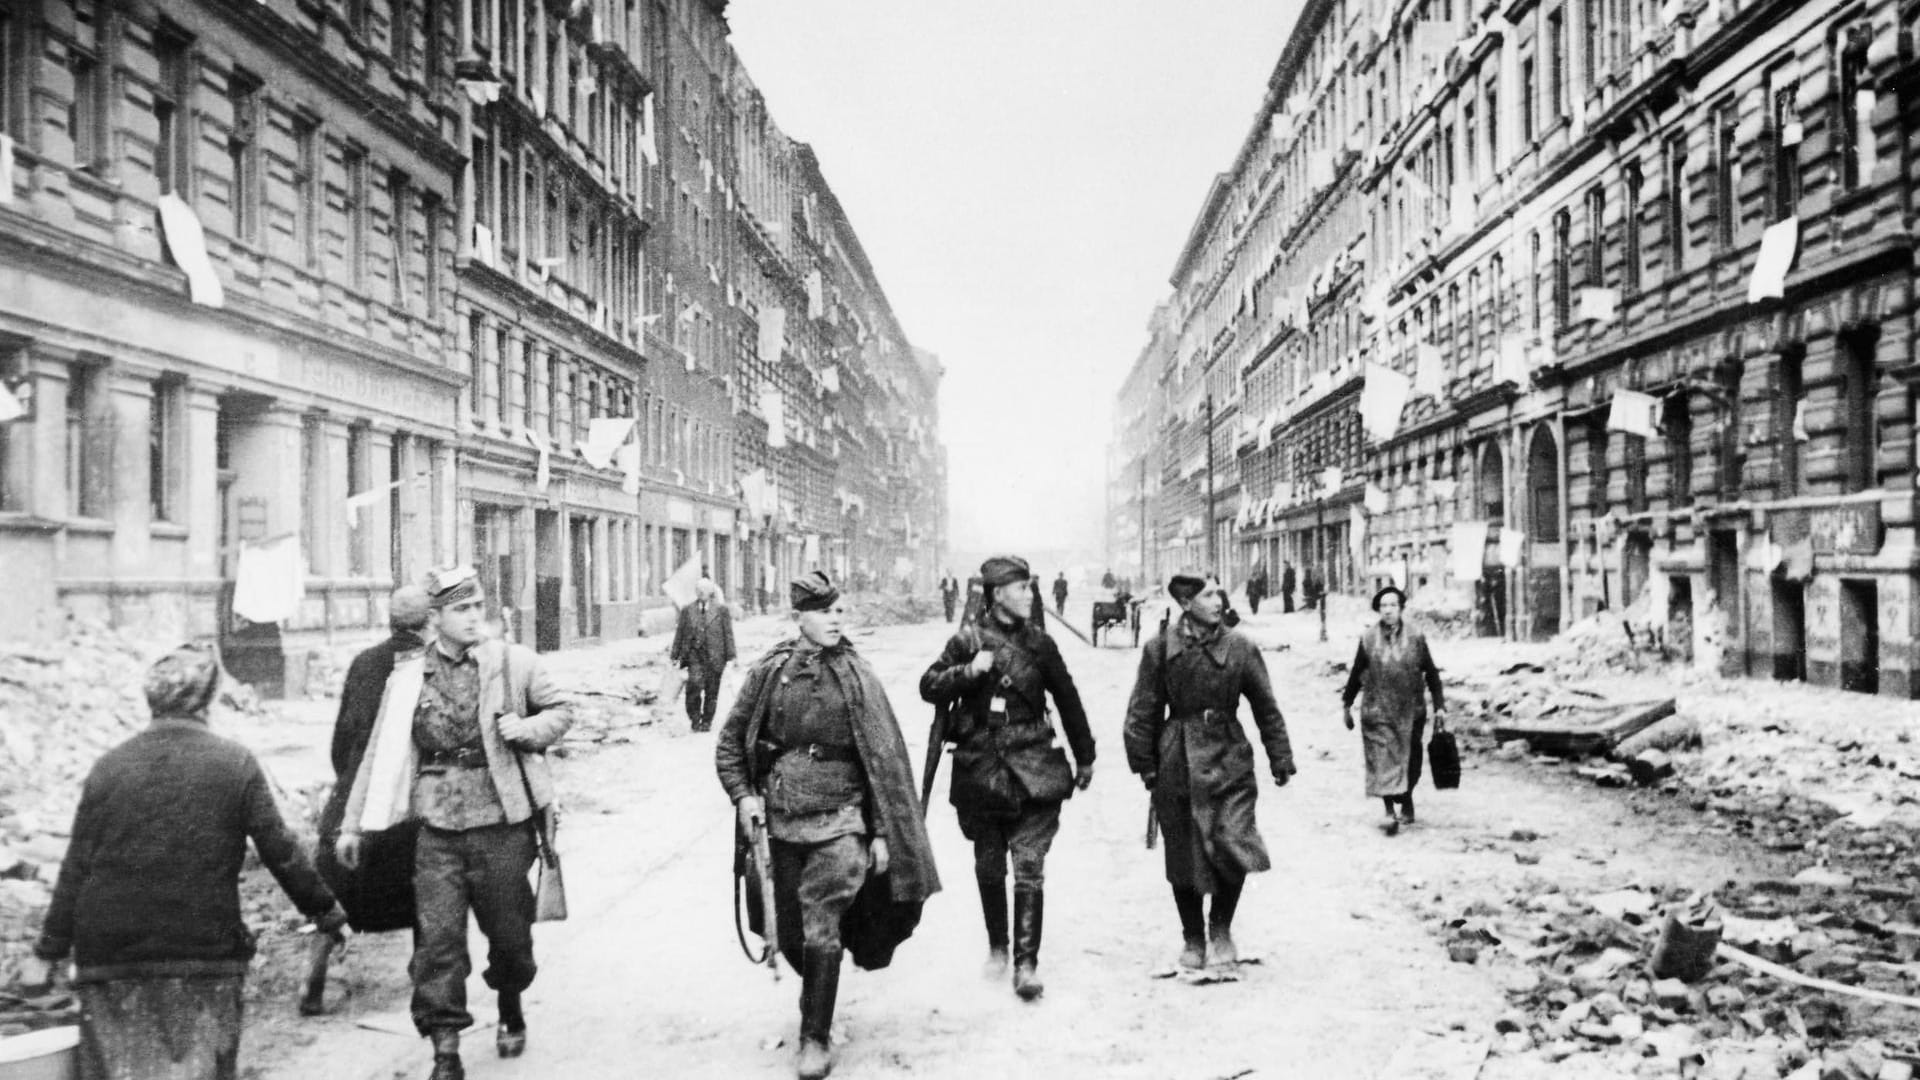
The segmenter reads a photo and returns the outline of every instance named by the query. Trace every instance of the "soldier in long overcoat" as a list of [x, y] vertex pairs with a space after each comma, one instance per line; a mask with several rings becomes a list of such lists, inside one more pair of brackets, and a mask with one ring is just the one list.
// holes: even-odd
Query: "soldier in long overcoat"
[[[1216, 582], [1185, 572], [1170, 579], [1166, 591], [1180, 606], [1183, 614], [1144, 646], [1123, 732], [1129, 766], [1148, 785], [1164, 836], [1165, 868], [1182, 924], [1183, 946], [1179, 961], [1183, 967], [1230, 966], [1239, 962], [1230, 927], [1247, 874], [1267, 870], [1271, 862], [1254, 820], [1257, 789], [1253, 751], [1236, 711], [1243, 697], [1252, 711], [1276, 786], [1285, 786], [1296, 770], [1285, 724], [1272, 691], [1265, 664], [1252, 640], [1222, 625], [1225, 596]], [[1212, 909], [1203, 922], [1203, 896], [1212, 894]]]
[[1351, 731], [1356, 726], [1351, 708], [1356, 697], [1361, 697], [1360, 727], [1365, 750], [1367, 795], [1381, 798], [1387, 812], [1381, 829], [1390, 837], [1416, 820], [1412, 790], [1421, 777], [1421, 748], [1427, 716], [1423, 687], [1432, 698], [1436, 730], [1445, 730], [1445, 701], [1440, 677], [1423, 632], [1406, 624], [1402, 612], [1406, 594], [1390, 584], [1377, 592], [1371, 605], [1381, 618], [1363, 634], [1342, 695], [1345, 727]]
[[[985, 608], [954, 635], [920, 680], [920, 693], [928, 703], [953, 703], [946, 738], [955, 744], [950, 800], [957, 809], [962, 833], [974, 844], [976, 877], [989, 944], [988, 974], [997, 978], [1006, 974], [1009, 943], [1006, 880], [1010, 858], [1014, 876], [1013, 987], [1025, 1001], [1043, 993], [1036, 965], [1043, 927], [1045, 858], [1059, 828], [1061, 802], [1092, 782], [1095, 746], [1086, 714], [1058, 647], [1031, 613], [1035, 597], [1029, 564], [1017, 556], [995, 556], [981, 566]], [[1074, 763], [1057, 743], [1047, 707], [1048, 694], [1057, 707]]]
[[716, 741], [715, 760], [720, 782], [735, 805], [742, 833], [766, 827], [771, 850], [778, 946], [802, 976], [799, 1078], [824, 1078], [831, 1070], [831, 1028], [844, 949], [863, 968], [884, 967], [917, 923], [922, 903], [940, 888], [902, 733], [877, 675], [843, 636], [841, 595], [824, 574], [814, 570], [789, 585], [798, 636], [777, 645], [753, 665]]

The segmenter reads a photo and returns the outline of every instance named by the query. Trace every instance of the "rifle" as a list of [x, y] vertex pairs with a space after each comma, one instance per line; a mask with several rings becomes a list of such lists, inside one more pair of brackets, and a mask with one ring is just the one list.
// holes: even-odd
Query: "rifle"
[[924, 820], [930, 806], [932, 792], [939, 767], [946, 735], [950, 711], [950, 703], [943, 701], [935, 705], [933, 718], [930, 728], [925, 761], [921, 780], [922, 814]]
[[[778, 933], [770, 846], [765, 822], [735, 832], [740, 849], [734, 881], [734, 899], [736, 930], [743, 952], [752, 963], [767, 965], [775, 981], [779, 981], [777, 958]], [[746, 942], [746, 928], [741, 920], [743, 879], [749, 873], [755, 879], [761, 911], [761, 950], [757, 957]]]

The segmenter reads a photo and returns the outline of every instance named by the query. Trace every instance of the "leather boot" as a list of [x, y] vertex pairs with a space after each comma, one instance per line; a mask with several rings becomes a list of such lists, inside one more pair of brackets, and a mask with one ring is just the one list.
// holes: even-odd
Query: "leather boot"
[[842, 958], [842, 949], [807, 946], [803, 953], [801, 1008], [801, 1043], [797, 1066], [798, 1080], [821, 1080], [829, 1075], [831, 1068], [831, 1030]]
[[525, 1051], [527, 1027], [523, 1012], [520, 992], [503, 992], [499, 996], [499, 1021], [496, 1033], [496, 1048], [501, 1058], [512, 1058], [520, 1056]]
[[1182, 928], [1183, 946], [1177, 961], [1180, 968], [1191, 970], [1197, 970], [1205, 967], [1207, 959], [1202, 895], [1192, 889], [1175, 887], [1173, 892]]
[[1009, 942], [1007, 899], [1004, 879], [977, 878], [989, 948], [989, 957], [983, 971], [986, 977], [995, 980], [1006, 977], [1009, 964], [1008, 946]]
[[464, 1068], [459, 1051], [459, 1033], [455, 1031], [437, 1031], [431, 1034], [434, 1060], [430, 1080], [465, 1080]]
[[1014, 895], [1014, 957], [1015, 963], [1014, 988], [1021, 1000], [1032, 1001], [1044, 992], [1044, 985], [1037, 976], [1037, 960], [1041, 942], [1043, 919], [1043, 893], [1039, 888], [1016, 888]]
[[1207, 963], [1209, 967], [1230, 970], [1237, 968], [1239, 961], [1236, 947], [1231, 935], [1231, 927], [1244, 886], [1243, 880], [1220, 883], [1215, 892], [1209, 917], [1209, 936], [1207, 948]]

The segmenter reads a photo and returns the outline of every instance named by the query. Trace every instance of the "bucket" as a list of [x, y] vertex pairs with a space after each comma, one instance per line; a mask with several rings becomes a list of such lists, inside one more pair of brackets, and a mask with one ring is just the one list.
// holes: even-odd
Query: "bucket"
[[77, 1080], [79, 1031], [77, 1026], [67, 1025], [0, 1039], [0, 1080]]
[[1712, 969], [1723, 926], [1716, 917], [1696, 924], [1669, 912], [1649, 963], [1650, 973], [1656, 978], [1675, 978], [1687, 983], [1693, 983], [1706, 976]]

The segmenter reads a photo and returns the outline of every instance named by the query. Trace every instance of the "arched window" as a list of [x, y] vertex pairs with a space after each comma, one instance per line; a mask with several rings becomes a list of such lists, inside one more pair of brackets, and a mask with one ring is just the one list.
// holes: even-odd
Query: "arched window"
[[1529, 445], [1527, 471], [1529, 515], [1529, 533], [1532, 539], [1543, 542], [1559, 542], [1561, 538], [1560, 522], [1559, 475], [1557, 447], [1550, 428], [1543, 424], [1536, 428]]

